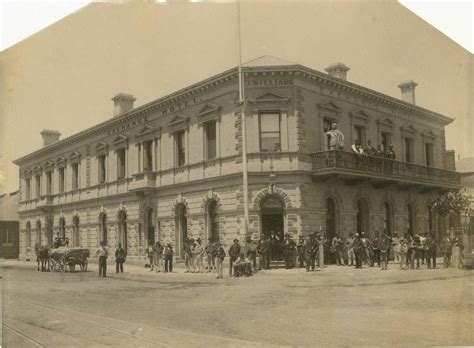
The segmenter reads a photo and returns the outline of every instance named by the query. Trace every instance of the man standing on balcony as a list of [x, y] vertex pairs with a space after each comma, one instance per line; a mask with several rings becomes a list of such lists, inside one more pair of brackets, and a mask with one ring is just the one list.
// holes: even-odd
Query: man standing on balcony
[[367, 146], [365, 150], [365, 153], [370, 156], [374, 156], [376, 154], [376, 150], [373, 146], [370, 139], [369, 141], [368, 139], [367, 144]]
[[326, 132], [326, 134], [329, 138], [329, 144], [330, 150], [343, 150], [344, 146], [344, 136], [342, 132], [338, 129], [338, 125], [337, 122], [332, 122], [331, 125], [331, 129]]

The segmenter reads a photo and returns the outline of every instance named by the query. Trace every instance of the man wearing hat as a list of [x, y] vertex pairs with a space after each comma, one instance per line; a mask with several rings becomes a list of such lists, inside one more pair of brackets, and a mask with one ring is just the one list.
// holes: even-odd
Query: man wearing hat
[[257, 253], [257, 247], [256, 243], [252, 240], [250, 236], [246, 237], [246, 242], [244, 248], [245, 253], [243, 254], [251, 261], [254, 271], [257, 267], [256, 259]]
[[189, 273], [191, 269], [192, 265], [191, 245], [194, 241], [192, 238], [191, 240], [187, 238], [184, 241], [183, 246], [183, 250], [185, 261], [185, 266], [186, 268], [185, 273]]
[[415, 235], [412, 242], [410, 246], [411, 251], [410, 256], [410, 268], [413, 269], [415, 268], [415, 259], [416, 261], [416, 269], [420, 269], [420, 255], [422, 247], [422, 246], [419, 234], [415, 234]]
[[262, 236], [257, 247], [257, 251], [259, 255], [259, 269], [268, 269], [269, 267], [269, 258], [270, 238], [267, 236], [262, 235]]
[[346, 248], [348, 255], [349, 266], [355, 266], [355, 260], [356, 258], [353, 246], [354, 242], [354, 234], [351, 232], [346, 240]]
[[437, 243], [435, 237], [430, 233], [425, 241], [427, 249], [426, 252], [427, 254], [426, 259], [428, 267], [429, 268], [433, 268], [434, 270], [437, 266], [436, 262], [437, 252]]
[[306, 270], [307, 272], [312, 271], [314, 271], [316, 258], [318, 247], [318, 243], [316, 239], [314, 234], [310, 234], [310, 238], [306, 246], [306, 251], [305, 249], [306, 255]]
[[356, 268], [358, 268], [358, 269], [362, 268], [362, 263], [364, 252], [364, 245], [361, 239], [360, 238], [358, 233], [356, 233], [353, 242], [353, 249], [355, 254]]
[[387, 270], [388, 268], [388, 255], [391, 241], [387, 234], [384, 232], [382, 236], [379, 240], [378, 242], [379, 254], [380, 260], [381, 270]]
[[232, 246], [229, 249], [229, 275], [232, 276], [233, 274], [233, 265], [240, 255], [241, 251], [241, 248], [238, 239], [234, 239], [233, 242]]
[[206, 254], [207, 262], [207, 273], [211, 272], [216, 267], [215, 264], [215, 259], [216, 247], [211, 238], [209, 238], [206, 246], [204, 249], [204, 253]]
[[216, 266], [217, 279], [222, 279], [223, 277], [223, 262], [226, 256], [225, 250], [224, 249], [222, 245], [219, 241], [217, 241], [214, 246], [216, 250], [216, 256], [215, 260]]
[[300, 268], [304, 268], [305, 266], [305, 251], [306, 247], [304, 239], [304, 237], [300, 235], [299, 240], [297, 247], [298, 266]]

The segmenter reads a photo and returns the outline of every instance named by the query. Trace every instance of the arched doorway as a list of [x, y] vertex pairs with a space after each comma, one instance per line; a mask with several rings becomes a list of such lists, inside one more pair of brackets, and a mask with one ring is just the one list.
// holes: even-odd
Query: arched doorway
[[65, 237], [65, 218], [63, 217], [62, 216], [59, 220], [59, 237], [63, 239], [64, 241]]
[[126, 223], [127, 218], [126, 213], [124, 210], [120, 210], [118, 214], [118, 229], [117, 242], [121, 244], [125, 251], [127, 250], [127, 221]]
[[410, 204], [407, 204], [407, 215], [408, 213], [407, 220], [407, 232], [412, 236], [414, 236], [416, 227], [415, 224], [416, 218], [416, 214], [415, 209], [412, 203], [408, 203]]
[[41, 225], [41, 221], [39, 220], [37, 220], [36, 225], [37, 241], [40, 246], [42, 245], [42, 234], [41, 230], [42, 226]]
[[393, 212], [392, 207], [389, 202], [384, 202], [383, 208], [384, 212], [384, 232], [386, 232], [388, 236], [392, 236], [393, 230]]
[[284, 206], [282, 200], [276, 196], [268, 196], [262, 201], [261, 208], [261, 234], [266, 237], [270, 237], [270, 260], [274, 260], [279, 261], [283, 260], [283, 252], [282, 252], [284, 236]]
[[106, 213], [101, 213], [99, 216], [99, 225], [100, 241], [105, 243], [106, 246], [108, 244], [107, 225], [107, 217]]
[[145, 212], [144, 226], [145, 232], [145, 236], [147, 245], [154, 244], [155, 242], [155, 231], [153, 223], [153, 210], [152, 208], [148, 208]]
[[369, 210], [367, 202], [365, 199], [362, 198], [357, 201], [357, 233], [361, 234], [363, 231], [368, 238], [369, 235]]
[[188, 238], [187, 231], [187, 212], [186, 205], [182, 203], [178, 203], [176, 207], [176, 213], [175, 224], [176, 228], [175, 230], [177, 243], [176, 248], [177, 255], [182, 259], [184, 259], [184, 251], [183, 249], [184, 245], [184, 241]]
[[27, 221], [26, 226], [26, 246], [27, 248], [31, 247], [31, 225], [30, 221]]
[[73, 219], [73, 238], [72, 243], [74, 247], [76, 247], [80, 246], [80, 241], [79, 222], [79, 218], [78, 216], [74, 216]]
[[212, 200], [208, 203], [207, 214], [207, 215], [208, 238], [212, 240], [212, 242], [215, 242], [220, 240], [219, 233], [219, 225], [217, 209], [217, 202], [216, 200]]

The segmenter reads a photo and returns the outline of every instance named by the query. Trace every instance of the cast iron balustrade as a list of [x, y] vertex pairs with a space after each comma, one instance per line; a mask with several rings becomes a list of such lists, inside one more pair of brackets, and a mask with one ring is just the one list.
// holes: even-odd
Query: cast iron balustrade
[[452, 188], [460, 188], [460, 173], [452, 171], [425, 166], [417, 164], [388, 159], [381, 157], [361, 155], [351, 152], [333, 150], [314, 153], [312, 155], [312, 164], [314, 175], [341, 174], [344, 176], [351, 176], [373, 178], [379, 181], [393, 181], [439, 187]]

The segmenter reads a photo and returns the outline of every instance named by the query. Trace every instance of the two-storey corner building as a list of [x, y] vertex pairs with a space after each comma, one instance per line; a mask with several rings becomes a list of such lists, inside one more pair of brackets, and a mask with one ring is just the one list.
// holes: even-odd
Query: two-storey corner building
[[[249, 215], [249, 234], [255, 239], [271, 230], [287, 232], [295, 237], [322, 230], [330, 237], [338, 233], [386, 231], [390, 234], [430, 230], [443, 231], [443, 223], [429, 207], [430, 198], [442, 191], [459, 187], [460, 178], [451, 166], [455, 154], [446, 151], [444, 128], [452, 119], [416, 106], [414, 102], [415, 83], [411, 81], [401, 84], [403, 101], [351, 83], [346, 80], [347, 67], [341, 64], [330, 66], [325, 74], [297, 64], [266, 56], [243, 65], [245, 102], [243, 112], [239, 103], [239, 79], [237, 67], [137, 108], [133, 108], [134, 97], [122, 93], [113, 98], [115, 107], [113, 118], [62, 140], [56, 131], [43, 131], [45, 147], [15, 161], [20, 168], [20, 258], [30, 257], [35, 243], [50, 244], [56, 233], [69, 238], [72, 244], [94, 249], [102, 239], [113, 248], [119, 241], [126, 247], [129, 257], [142, 257], [149, 241], [171, 242], [180, 258], [185, 236], [219, 239], [227, 246], [234, 238], [243, 239], [246, 233], [244, 213], [242, 119], [245, 114]], [[369, 139], [374, 144], [393, 144], [397, 160], [358, 156], [350, 151], [350, 146], [357, 138], [364, 145]], [[345, 151], [328, 151], [325, 130], [332, 121], [337, 121], [345, 137]]]

